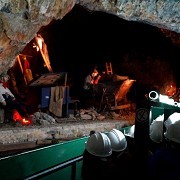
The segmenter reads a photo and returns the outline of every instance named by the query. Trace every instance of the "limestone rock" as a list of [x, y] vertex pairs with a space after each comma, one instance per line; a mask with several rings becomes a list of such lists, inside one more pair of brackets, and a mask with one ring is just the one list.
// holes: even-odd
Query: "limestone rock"
[[166, 29], [177, 33], [178, 38], [174, 38], [179, 40], [180, 26], [180, 1], [174, 0], [153, 0], [149, 1], [145, 0], [136, 0], [132, 1], [126, 0], [39, 0], [35, 1], [15, 0], [4, 0], [0, 2], [0, 72], [5, 72], [14, 64], [16, 57], [24, 48], [35, 36], [42, 26], [46, 26], [53, 20], [62, 19], [67, 13], [71, 11], [75, 4], [78, 4], [83, 6], [91, 11], [103, 11], [112, 14], [116, 15], [121, 18], [131, 21], [138, 21], [156, 26], [160, 28]]

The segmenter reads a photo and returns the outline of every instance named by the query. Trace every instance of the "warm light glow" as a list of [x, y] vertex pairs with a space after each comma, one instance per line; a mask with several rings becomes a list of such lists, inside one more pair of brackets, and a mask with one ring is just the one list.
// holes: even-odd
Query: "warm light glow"
[[50, 61], [47, 47], [46, 43], [44, 41], [43, 37], [39, 34], [38, 33], [35, 37], [36, 45], [37, 46], [36, 49], [38, 51], [40, 51], [46, 66], [48, 68], [49, 72], [53, 72], [52, 68], [50, 64]]
[[33, 44], [33, 48], [36, 48], [37, 53], [39, 50], [40, 50], [38, 46], [34, 43]]
[[165, 90], [165, 94], [170, 97], [171, 97], [175, 94], [177, 90], [176, 85], [172, 84], [168, 85], [167, 85]]
[[42, 50], [42, 47], [43, 39], [38, 37], [37, 40], [38, 45], [41, 50]]
[[31, 120], [26, 119], [21, 116], [18, 112], [19, 111], [14, 110], [13, 113], [13, 119], [15, 122], [19, 122], [23, 125], [27, 125], [31, 124]]
[[125, 98], [127, 93], [135, 81], [136, 80], [129, 79], [125, 79], [127, 80], [124, 80], [122, 84], [118, 90], [117, 91], [115, 95], [115, 99], [117, 103], [124, 99]]
[[13, 113], [13, 119], [16, 123], [16, 121], [21, 121], [22, 117], [18, 112], [19, 111], [14, 110]]
[[32, 122], [31, 121], [24, 118], [22, 120], [22, 124], [24, 125], [28, 125]]

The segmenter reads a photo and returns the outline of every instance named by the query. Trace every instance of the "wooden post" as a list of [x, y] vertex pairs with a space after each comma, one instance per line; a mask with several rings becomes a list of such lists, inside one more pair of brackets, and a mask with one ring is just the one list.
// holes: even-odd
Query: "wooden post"
[[[41, 35], [35, 37], [36, 43], [36, 44], [38, 47], [42, 56], [47, 68], [48, 68], [49, 72], [53, 72], [52, 68], [51, 67], [49, 59], [45, 54], [43, 51], [43, 47], [44, 48], [48, 56], [48, 52], [47, 47], [45, 43], [43, 37], [42, 39]], [[40, 47], [40, 45], [38, 41], [38, 40], [41, 41], [42, 45], [42, 47]]]
[[40, 50], [41, 54], [46, 65], [49, 71], [49, 72], [53, 72], [53, 71], [50, 64], [49, 63], [47, 59], [42, 50], [41, 48]]
[[24, 75], [22, 64], [20, 58], [18, 54], [17, 58], [21, 71], [22, 72], [25, 83], [27, 86], [27, 81]]

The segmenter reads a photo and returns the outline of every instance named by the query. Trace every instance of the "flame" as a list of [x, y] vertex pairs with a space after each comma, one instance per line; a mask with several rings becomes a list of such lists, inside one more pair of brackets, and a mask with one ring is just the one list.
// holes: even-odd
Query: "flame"
[[37, 42], [40, 49], [42, 50], [43, 39], [41, 38], [37, 38]]
[[19, 111], [14, 110], [13, 115], [13, 119], [16, 123], [16, 121], [21, 121], [22, 117], [18, 112]]
[[165, 90], [165, 94], [170, 97], [171, 97], [176, 93], [177, 89], [177, 87], [173, 84], [169, 84], [171, 85], [167, 85]]
[[31, 120], [24, 118], [20, 115], [18, 111], [14, 110], [13, 115], [13, 119], [15, 122], [19, 122], [23, 125], [27, 125], [31, 124]]
[[33, 44], [33, 48], [36, 48], [37, 53], [39, 50], [40, 50], [38, 46], [38, 44], [37, 46], [34, 42]]
[[23, 125], [27, 125], [31, 124], [31, 121], [27, 119], [23, 118], [21, 122], [22, 122]]
[[42, 50], [44, 40], [40, 34], [37, 34], [35, 38], [37, 44], [33, 43], [33, 47], [36, 48], [37, 52], [38, 51]]
[[35, 39], [36, 41], [36, 45], [34, 42], [33, 44], [33, 48], [37, 48], [36, 49], [37, 52], [41, 50], [42, 50], [44, 39], [40, 36], [42, 35], [36, 35]]

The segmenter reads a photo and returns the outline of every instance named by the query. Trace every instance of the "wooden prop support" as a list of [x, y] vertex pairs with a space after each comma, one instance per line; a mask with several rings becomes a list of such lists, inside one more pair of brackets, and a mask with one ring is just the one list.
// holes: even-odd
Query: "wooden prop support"
[[[43, 48], [41, 48], [38, 42], [37, 38], [34, 39], [36, 40], [36, 43], [38, 47], [42, 56], [44, 61], [45, 62], [46, 66], [48, 68], [49, 72], [51, 72], [52, 74], [53, 71], [48, 58], [46, 57], [46, 55], [44, 54], [43, 50], [42, 50]], [[45, 42], [44, 41], [42, 42], [43, 43], [43, 46], [46, 46]], [[43, 39], [43, 38], [41, 37]], [[48, 48], [46, 47], [46, 48]], [[47, 49], [46, 49], [47, 50]], [[48, 53], [48, 52], [47, 53]]]
[[18, 54], [17, 58], [21, 71], [23, 75], [23, 79], [24, 79], [26, 85], [27, 85], [27, 81], [24, 75], [22, 64], [20, 58]]

